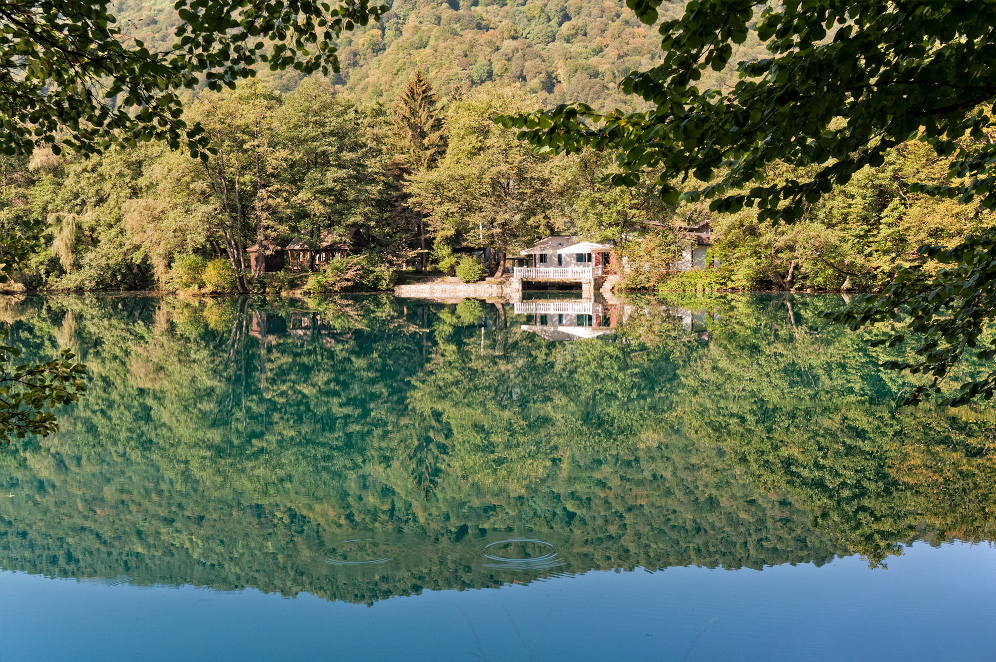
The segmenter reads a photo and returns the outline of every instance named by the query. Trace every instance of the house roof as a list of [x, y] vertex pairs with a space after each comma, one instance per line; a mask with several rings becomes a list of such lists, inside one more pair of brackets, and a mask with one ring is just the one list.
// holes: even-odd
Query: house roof
[[555, 235], [542, 239], [531, 247], [521, 251], [520, 254], [524, 255], [528, 255], [550, 253], [554, 253], [564, 246], [575, 243], [576, 238], [568, 235]]
[[272, 253], [275, 251], [280, 250], [281, 246], [272, 240], [265, 239], [261, 242], [258, 242], [246, 249], [249, 252], [258, 252], [261, 246], [264, 253]]
[[547, 340], [554, 341], [567, 341], [579, 338], [592, 338], [615, 333], [615, 329], [603, 328], [581, 327], [555, 327], [536, 325], [521, 325], [521, 329], [537, 334]]
[[[340, 240], [330, 231], [324, 230], [321, 234], [321, 238], [318, 250], [341, 249], [349, 249], [349, 242]], [[302, 235], [293, 239], [284, 249], [294, 251], [308, 251], [313, 250], [311, 246], [311, 237], [306, 235]]]
[[711, 232], [711, 219], [706, 219], [695, 224], [689, 225], [677, 225], [678, 229], [686, 231], [699, 233], [704, 232]]
[[601, 244], [588, 241], [583, 242], [572, 244], [558, 250], [557, 253], [565, 254], [574, 253], [589, 253], [609, 251], [615, 247], [610, 244]]

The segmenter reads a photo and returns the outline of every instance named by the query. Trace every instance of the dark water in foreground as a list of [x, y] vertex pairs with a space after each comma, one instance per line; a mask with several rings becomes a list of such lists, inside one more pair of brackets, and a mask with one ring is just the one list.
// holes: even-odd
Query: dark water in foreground
[[877, 367], [885, 352], [819, 320], [818, 313], [840, 304], [840, 298], [728, 297], [678, 302], [634, 300], [620, 307], [544, 300], [502, 307], [475, 301], [446, 305], [374, 297], [315, 302], [56, 297], [0, 301], [0, 318], [30, 355], [70, 347], [84, 358], [93, 376], [88, 396], [62, 417], [62, 432], [47, 439], [17, 443], [0, 454], [0, 660], [421, 660], [992, 659], [996, 643], [996, 431], [991, 410], [894, 409], [893, 401], [907, 384]]

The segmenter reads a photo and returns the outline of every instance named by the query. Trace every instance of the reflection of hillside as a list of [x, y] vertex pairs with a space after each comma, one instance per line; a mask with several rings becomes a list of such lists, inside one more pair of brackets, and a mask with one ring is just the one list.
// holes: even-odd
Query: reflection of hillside
[[[126, 578], [134, 582], [239, 587], [365, 602], [431, 588], [482, 587], [592, 569], [701, 565], [731, 568], [827, 561], [837, 553], [861, 552], [876, 561], [912, 537], [991, 539], [995, 503], [991, 417], [921, 410], [895, 413], [886, 404], [895, 389], [855, 337], [817, 325], [815, 314], [798, 303], [790, 324], [778, 301], [741, 299], [709, 303], [708, 344], [661, 306], [639, 304], [616, 329], [622, 342], [551, 343], [517, 328], [516, 311], [467, 301], [456, 307], [400, 305], [381, 298], [332, 302], [308, 314], [322, 333], [305, 343], [291, 333], [297, 312], [258, 303], [182, 304], [174, 300], [78, 299], [68, 297], [19, 303], [15, 334], [30, 352], [50, 352], [55, 342], [75, 344], [88, 363], [94, 379], [89, 396], [63, 418], [64, 432], [0, 455], [0, 521], [0, 567], [59, 576]], [[486, 546], [519, 537], [547, 542], [556, 562], [532, 563], [522, 545]], [[521, 556], [503, 562], [485, 549]]]

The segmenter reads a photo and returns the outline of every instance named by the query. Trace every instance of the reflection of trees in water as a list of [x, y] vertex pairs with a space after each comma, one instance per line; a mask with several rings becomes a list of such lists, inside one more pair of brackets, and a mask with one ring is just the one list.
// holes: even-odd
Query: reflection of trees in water
[[[698, 565], [738, 567], [828, 560], [835, 553], [861, 552], [877, 563], [909, 539], [991, 538], [993, 495], [992, 426], [985, 414], [951, 414], [924, 408], [894, 413], [889, 404], [897, 390], [857, 338], [819, 323], [816, 313], [832, 304], [828, 299], [778, 299], [714, 298], [704, 302], [707, 336], [657, 306], [633, 303], [616, 339], [550, 343], [522, 331], [512, 310], [470, 301], [458, 306], [428, 305], [378, 296], [318, 303], [65, 297], [17, 303], [19, 340], [36, 352], [49, 352], [72, 319], [72, 337], [94, 374], [89, 398], [65, 416], [63, 433], [4, 455], [4, 489], [19, 496], [0, 501], [0, 536], [4, 567], [71, 576], [130, 576], [137, 582], [189, 582], [225, 588], [251, 587], [364, 601], [431, 588], [486, 586], [558, 572], [614, 567]], [[487, 544], [522, 537], [550, 542], [565, 563], [555, 569], [489, 567], [482, 551]], [[391, 551], [375, 571], [331, 563], [344, 540], [368, 540]]]

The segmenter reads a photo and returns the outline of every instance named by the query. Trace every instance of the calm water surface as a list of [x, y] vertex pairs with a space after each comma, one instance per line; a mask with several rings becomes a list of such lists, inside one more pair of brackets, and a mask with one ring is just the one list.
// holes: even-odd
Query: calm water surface
[[820, 320], [819, 313], [841, 304], [840, 297], [781, 296], [664, 301], [636, 298], [618, 306], [545, 297], [506, 307], [468, 300], [452, 306], [375, 296], [321, 301], [82, 297], [1, 299], [0, 318], [29, 355], [44, 356], [66, 346], [81, 355], [91, 371], [90, 392], [61, 418], [62, 431], [48, 439], [18, 442], [0, 453], [0, 660], [434, 660], [993, 659], [996, 648], [996, 417], [990, 409], [896, 409], [893, 402], [909, 384], [878, 367], [886, 352]]

